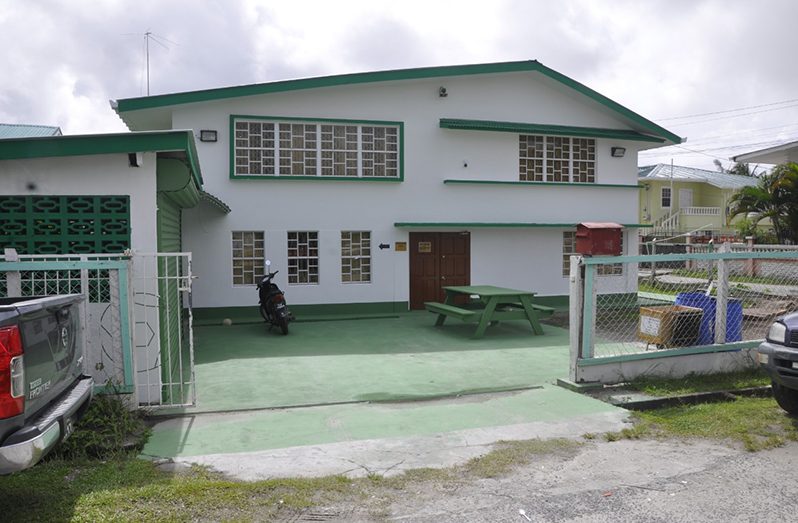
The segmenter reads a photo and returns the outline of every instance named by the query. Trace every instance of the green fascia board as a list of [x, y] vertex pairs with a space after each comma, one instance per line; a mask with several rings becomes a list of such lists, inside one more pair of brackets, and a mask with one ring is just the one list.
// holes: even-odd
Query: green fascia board
[[439, 127], [447, 129], [481, 131], [504, 132], [526, 134], [535, 134], [598, 138], [605, 138], [660, 143], [665, 142], [664, 138], [647, 135], [631, 130], [583, 127], [542, 124], [479, 120], [440, 118]]
[[73, 135], [11, 139], [0, 140], [0, 160], [6, 160], [61, 157], [140, 152], [167, 152], [180, 151], [185, 153], [195, 183], [200, 189], [203, 182], [193, 134], [191, 130], [171, 130], [167, 131], [149, 131], [107, 134]]
[[[578, 223], [540, 223], [518, 222], [417, 222], [395, 222], [394, 226], [398, 228], [575, 228]], [[646, 227], [648, 225], [642, 224], [621, 224], [623, 227], [632, 228]]]
[[640, 185], [622, 184], [579, 183], [561, 182], [544, 182], [522, 181], [488, 180], [444, 179], [444, 184], [461, 184], [466, 185], [470, 184], [485, 185], [503, 185], [543, 187], [550, 186], [561, 186], [591, 188], [613, 188], [632, 189], [639, 190], [644, 187]]
[[533, 60], [520, 61], [418, 68], [358, 73], [245, 85], [134, 98], [122, 99], [112, 102], [112, 107], [120, 116], [126, 112], [217, 100], [298, 90], [391, 81], [444, 77], [517, 72], [538, 72], [559, 83], [571, 88], [639, 125], [656, 135], [675, 143], [681, 143], [683, 139], [582, 84]]

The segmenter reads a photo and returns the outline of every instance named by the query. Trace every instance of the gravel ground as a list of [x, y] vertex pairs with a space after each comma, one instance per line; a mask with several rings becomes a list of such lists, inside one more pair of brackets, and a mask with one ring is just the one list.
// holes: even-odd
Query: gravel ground
[[624, 440], [612, 443], [592, 441], [576, 449], [539, 456], [532, 462], [496, 479], [468, 479], [442, 482], [426, 481], [410, 484], [403, 490], [375, 489], [374, 494], [360, 502], [314, 509], [279, 521], [328, 521], [360, 523], [383, 522], [516, 522], [767, 522], [795, 521], [798, 510], [798, 482], [794, 481], [798, 455], [798, 443], [790, 443], [778, 449], [752, 453], [720, 443]]

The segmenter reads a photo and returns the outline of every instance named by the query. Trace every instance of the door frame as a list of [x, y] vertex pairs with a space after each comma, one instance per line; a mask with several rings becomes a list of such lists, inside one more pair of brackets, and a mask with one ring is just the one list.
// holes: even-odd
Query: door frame
[[408, 305], [411, 310], [423, 310], [423, 301], [443, 301], [444, 294], [442, 288], [445, 284], [439, 283], [439, 290], [435, 299], [424, 299], [425, 296], [418, 297], [416, 295], [419, 291], [414, 292], [414, 260], [417, 255], [417, 244], [419, 236], [434, 236], [435, 239], [433, 248], [437, 257], [435, 261], [435, 277], [441, 283], [443, 277], [441, 270], [441, 262], [443, 258], [441, 251], [442, 238], [449, 236], [466, 237], [466, 249], [467, 263], [466, 267], [467, 273], [465, 282], [459, 282], [449, 283], [449, 285], [470, 285], [471, 269], [471, 231], [416, 231], [409, 232], [408, 241], [410, 251], [408, 258]]

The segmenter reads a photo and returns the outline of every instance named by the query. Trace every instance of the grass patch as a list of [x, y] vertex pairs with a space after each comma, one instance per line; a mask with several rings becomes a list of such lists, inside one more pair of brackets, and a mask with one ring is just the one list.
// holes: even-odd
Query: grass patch
[[131, 457], [119, 457], [111, 461], [50, 460], [24, 472], [0, 478], [0, 491], [5, 492], [0, 501], [0, 510], [4, 521], [92, 522], [101, 521], [174, 521], [219, 520], [257, 521], [270, 520], [282, 511], [295, 511], [348, 494], [352, 488], [352, 481], [338, 476], [307, 479], [274, 480], [246, 483], [229, 480], [198, 467], [177, 475], [168, 474], [158, 470], [153, 463]]
[[233, 481], [201, 467], [195, 467], [183, 473], [173, 474], [160, 471], [154, 463], [121, 453], [108, 460], [72, 459], [51, 459], [21, 473], [0, 477], [0, 510], [4, 521], [88, 522], [103, 521], [268, 521], [285, 517], [290, 519], [304, 510], [316, 506], [343, 503], [376, 506], [408, 488], [435, 488], [477, 478], [497, 477], [530, 462], [540, 455], [574, 452], [581, 443], [564, 439], [499, 442], [494, 450], [462, 465], [444, 469], [419, 468], [389, 478], [373, 472], [364, 478], [350, 479], [340, 476], [280, 479], [252, 482]]
[[639, 378], [628, 383], [625, 388], [639, 391], [652, 396], [667, 397], [704, 392], [734, 390], [755, 387], [766, 386], [770, 384], [770, 379], [765, 372], [758, 368], [729, 373], [713, 374], [691, 374], [683, 378], [667, 378], [647, 377]]
[[746, 450], [755, 451], [781, 446], [786, 440], [798, 441], [798, 422], [779, 408], [772, 398], [739, 398], [731, 402], [710, 403], [661, 409], [637, 414], [645, 433], [667, 436], [709, 438], [716, 439], [727, 439], [742, 443]]
[[528, 464], [533, 457], [556, 452], [567, 452], [572, 451], [579, 447], [579, 443], [571, 440], [559, 438], [560, 439], [512, 441], [501, 441], [497, 443], [497, 448], [485, 455], [470, 460], [461, 467], [463, 471], [477, 477], [488, 478], [501, 476], [516, 467]]

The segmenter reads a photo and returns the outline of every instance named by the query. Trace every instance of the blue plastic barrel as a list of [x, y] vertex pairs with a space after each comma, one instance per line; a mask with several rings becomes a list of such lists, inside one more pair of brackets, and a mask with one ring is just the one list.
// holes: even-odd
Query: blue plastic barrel
[[[699, 331], [698, 345], [707, 345], [714, 344], [715, 332], [715, 322], [716, 300], [713, 296], [708, 296], [700, 292], [691, 292], [687, 293], [678, 293], [674, 304], [699, 308], [704, 310]], [[726, 342], [742, 341], [742, 301], [735, 299], [728, 299], [727, 303], [726, 326]]]

